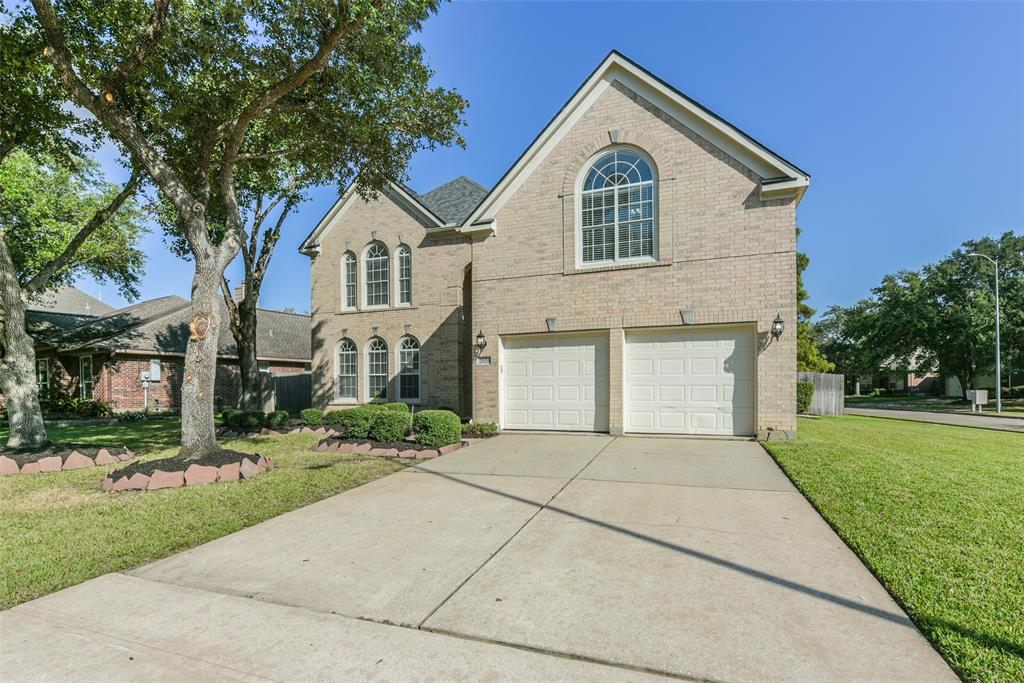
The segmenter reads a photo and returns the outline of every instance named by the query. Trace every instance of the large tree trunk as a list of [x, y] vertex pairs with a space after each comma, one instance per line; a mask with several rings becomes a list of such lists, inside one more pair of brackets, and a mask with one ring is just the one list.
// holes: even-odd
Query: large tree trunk
[[192, 289], [192, 310], [191, 333], [186, 350], [181, 396], [182, 426], [182, 438], [179, 456], [188, 459], [196, 459], [220, 450], [215, 433], [214, 410], [214, 399], [219, 331], [221, 322], [219, 318], [218, 295], [223, 269], [216, 258], [208, 257], [202, 263], [197, 260]]
[[240, 372], [240, 379], [241, 391], [239, 399], [239, 405], [242, 410], [251, 411], [258, 411], [263, 409], [263, 388], [259, 371], [257, 355], [256, 338], [257, 319], [255, 306], [240, 305], [238, 310], [239, 322], [237, 326], [232, 326], [232, 331], [237, 347]]
[[25, 303], [22, 298], [22, 291], [6, 246], [0, 234], [0, 390], [5, 398], [9, 424], [7, 448], [42, 448], [49, 443], [38, 398], [35, 374], [34, 342], [25, 329]]

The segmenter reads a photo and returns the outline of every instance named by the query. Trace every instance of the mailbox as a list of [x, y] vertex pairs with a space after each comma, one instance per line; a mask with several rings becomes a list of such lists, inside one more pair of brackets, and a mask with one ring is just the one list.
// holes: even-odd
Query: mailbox
[[973, 413], [976, 409], [980, 411], [982, 406], [988, 404], [988, 390], [969, 390], [966, 392], [968, 400], [972, 403], [970, 404]]

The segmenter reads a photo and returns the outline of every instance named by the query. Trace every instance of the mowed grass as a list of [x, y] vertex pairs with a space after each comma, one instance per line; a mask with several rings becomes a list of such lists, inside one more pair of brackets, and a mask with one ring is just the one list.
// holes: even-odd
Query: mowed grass
[[[405, 465], [391, 460], [348, 455], [315, 453], [309, 450], [319, 435], [298, 435], [289, 437], [222, 440], [223, 445], [242, 452], [257, 453], [270, 457], [278, 467], [251, 480], [151, 492], [104, 493], [99, 486], [109, 467], [43, 474], [0, 477], [0, 610], [110, 572], [131, 568], [184, 550], [401, 469]], [[181, 427], [177, 420], [153, 420], [145, 422], [50, 429], [51, 439], [129, 447], [148, 460], [175, 454]], [[6, 439], [6, 432], [0, 429], [0, 444]]]
[[1024, 436], [1007, 432], [854, 416], [836, 418], [800, 419], [797, 440], [764, 444], [796, 484], [883, 583], [962, 678], [974, 681], [1024, 681]]

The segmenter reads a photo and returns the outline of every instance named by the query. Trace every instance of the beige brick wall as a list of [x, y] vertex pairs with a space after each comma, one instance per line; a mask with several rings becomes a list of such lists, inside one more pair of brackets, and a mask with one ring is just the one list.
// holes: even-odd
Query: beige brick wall
[[[610, 330], [611, 364], [611, 430], [622, 430], [622, 328], [681, 325], [680, 309], [693, 310], [695, 325], [745, 323], [758, 332], [756, 429], [763, 435], [770, 431], [795, 432], [795, 204], [792, 198], [761, 201], [757, 176], [635, 94], [617, 85], [606, 90], [496, 214], [497, 233], [475, 243], [473, 257], [473, 329], [482, 328], [496, 351], [498, 335], [545, 331], [545, 318], [556, 317], [558, 330]], [[610, 146], [609, 131], [619, 131], [619, 143], [638, 146], [652, 158], [658, 170], [658, 263], [580, 271], [576, 266], [576, 184], [580, 173], [595, 154]], [[498, 358], [491, 366], [473, 366], [473, 415], [477, 419], [498, 421]], [[766, 344], [772, 320], [780, 312], [788, 327], [781, 340]]]
[[[469, 413], [460, 399], [464, 324], [462, 314], [464, 273], [471, 259], [469, 242], [461, 236], [441, 238], [428, 235], [423, 226], [384, 194], [368, 204], [356, 197], [321, 238], [321, 252], [311, 261], [313, 358], [313, 405], [322, 408], [345, 407], [334, 399], [335, 347], [340, 339], [348, 336], [358, 347], [358, 402], [367, 401], [365, 348], [375, 332], [388, 343], [390, 372], [389, 391], [391, 400], [397, 400], [398, 347], [403, 335], [412, 334], [421, 344], [421, 405], [425, 407], [447, 407], [461, 413]], [[364, 247], [374, 239], [374, 231], [378, 240], [386, 245], [390, 255], [390, 309], [346, 311], [342, 308], [341, 258], [350, 249], [361, 260]], [[397, 294], [395, 252], [402, 242], [412, 248], [412, 306], [396, 306]], [[359, 273], [360, 301], [362, 306], [362, 269]]]

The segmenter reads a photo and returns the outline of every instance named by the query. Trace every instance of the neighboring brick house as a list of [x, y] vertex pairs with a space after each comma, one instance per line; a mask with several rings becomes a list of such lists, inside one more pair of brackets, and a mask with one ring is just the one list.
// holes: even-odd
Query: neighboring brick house
[[[29, 311], [26, 324], [36, 340], [37, 386], [41, 389], [55, 387], [70, 395], [95, 398], [107, 402], [117, 411], [150, 409], [161, 411], [179, 410], [184, 353], [189, 334], [190, 302], [176, 296], [161, 297], [118, 309], [108, 306], [72, 287], [66, 287], [36, 302]], [[258, 359], [263, 370], [272, 374], [307, 373], [310, 361], [310, 318], [306, 315], [260, 309], [258, 313], [257, 339]], [[237, 399], [238, 366], [234, 341], [226, 323], [221, 326], [215, 401], [219, 407], [233, 406]], [[142, 381], [143, 372], [150, 376], [148, 387]]]
[[498, 422], [502, 428], [637, 433], [790, 436], [795, 432], [796, 208], [810, 181], [804, 172], [620, 54], [612, 52], [490, 191], [462, 177], [421, 196], [398, 183], [388, 186], [375, 201], [365, 202], [349, 187], [299, 248], [311, 257], [314, 405], [328, 407], [385, 399], [453, 409], [477, 420]]

